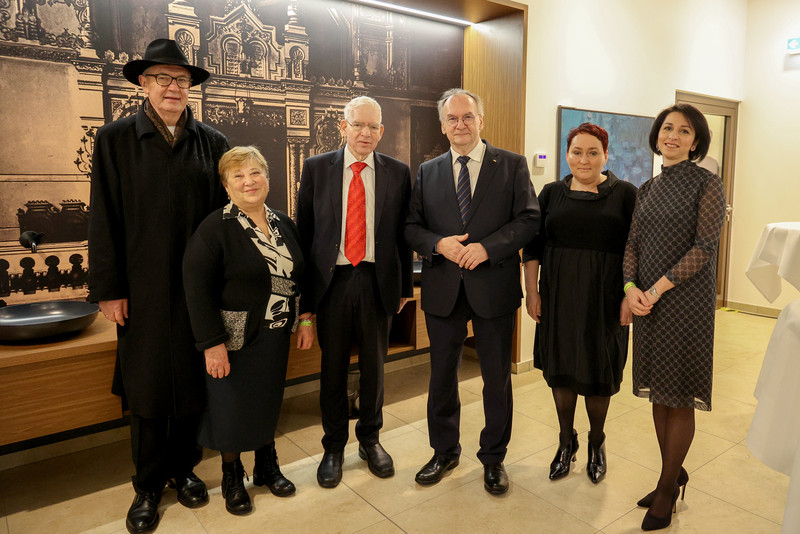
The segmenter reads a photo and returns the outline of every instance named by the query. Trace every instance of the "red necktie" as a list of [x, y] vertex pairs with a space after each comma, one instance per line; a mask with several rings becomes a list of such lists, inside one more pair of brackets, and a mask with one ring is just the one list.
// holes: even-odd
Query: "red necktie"
[[345, 236], [345, 257], [356, 267], [365, 257], [366, 243], [366, 217], [365, 188], [361, 176], [361, 172], [367, 165], [362, 162], [355, 162], [350, 167], [354, 173], [349, 187], [348, 194]]

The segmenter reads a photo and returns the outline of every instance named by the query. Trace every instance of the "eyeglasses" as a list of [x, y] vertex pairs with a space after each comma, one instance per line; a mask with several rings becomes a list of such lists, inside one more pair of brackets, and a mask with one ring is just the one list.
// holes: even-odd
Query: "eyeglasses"
[[352, 123], [348, 121], [346, 121], [348, 125], [358, 132], [363, 131], [366, 127], [371, 134], [376, 134], [380, 132], [381, 128], [381, 124], [373, 124], [356, 122]]
[[474, 115], [469, 114], [460, 118], [452, 116], [445, 118], [444, 123], [449, 127], [453, 128], [457, 126], [460, 120], [465, 126], [470, 126], [474, 124], [476, 119]]
[[145, 76], [150, 76], [155, 78], [157, 84], [164, 87], [171, 85], [172, 81], [175, 80], [179, 88], [186, 89], [190, 88], [193, 80], [189, 77], [184, 76], [174, 77], [167, 74], [161, 73], [159, 74], [145, 74]]

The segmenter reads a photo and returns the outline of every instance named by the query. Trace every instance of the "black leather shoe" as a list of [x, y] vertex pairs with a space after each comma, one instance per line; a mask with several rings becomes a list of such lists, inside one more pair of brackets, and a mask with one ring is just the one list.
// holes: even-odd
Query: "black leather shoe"
[[446, 471], [450, 471], [459, 465], [459, 457], [451, 458], [437, 453], [433, 455], [430, 461], [426, 463], [416, 475], [415, 478], [416, 482], [421, 485], [429, 485], [437, 483], [442, 479]]
[[326, 451], [324, 454], [317, 471], [317, 480], [319, 485], [324, 488], [335, 488], [340, 482], [342, 477], [343, 451], [337, 452], [332, 452]]
[[571, 440], [565, 445], [560, 445], [558, 450], [553, 460], [550, 465], [550, 470], [549, 479], [554, 480], [564, 477], [569, 473], [571, 462], [576, 461], [576, 453], [579, 447], [576, 430], [573, 429], [573, 435]]
[[144, 492], [137, 493], [127, 514], [126, 523], [127, 530], [132, 534], [141, 534], [154, 531], [157, 526], [159, 521], [158, 507], [161, 497], [161, 492]]
[[174, 478], [169, 481], [169, 487], [176, 489], [178, 497], [178, 501], [184, 506], [190, 508], [197, 508], [209, 503], [209, 498], [205, 483], [196, 476], [192, 471], [187, 474]]
[[272, 443], [255, 451], [255, 463], [253, 473], [253, 481], [254, 485], [259, 486], [267, 485], [272, 494], [279, 497], [286, 497], [295, 493], [296, 489], [295, 485], [283, 475], [278, 464], [278, 460], [274, 441]]
[[588, 452], [587, 475], [594, 484], [598, 483], [605, 477], [607, 469], [605, 443], [605, 437], [604, 435], [600, 447], [594, 447], [590, 440], [588, 447]]
[[375, 444], [367, 446], [359, 445], [358, 453], [360, 458], [366, 460], [370, 471], [376, 476], [380, 478], [387, 478], [393, 476], [395, 472], [392, 458], [384, 449], [379, 442]]
[[487, 492], [493, 495], [500, 495], [506, 493], [509, 488], [509, 484], [508, 477], [502, 462], [500, 463], [484, 464], [484, 486]]

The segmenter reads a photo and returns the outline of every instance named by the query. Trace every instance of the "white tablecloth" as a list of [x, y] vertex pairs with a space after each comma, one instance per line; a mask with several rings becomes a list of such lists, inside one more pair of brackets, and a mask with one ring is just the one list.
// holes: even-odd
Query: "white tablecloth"
[[746, 442], [752, 453], [766, 465], [791, 477], [783, 522], [783, 533], [800, 533], [800, 298], [787, 305], [779, 316], [768, 346], [754, 394], [759, 401], [749, 430]]
[[760, 292], [772, 303], [781, 293], [781, 277], [787, 281], [800, 291], [800, 222], [769, 223], [764, 228], [746, 269], [746, 275]]

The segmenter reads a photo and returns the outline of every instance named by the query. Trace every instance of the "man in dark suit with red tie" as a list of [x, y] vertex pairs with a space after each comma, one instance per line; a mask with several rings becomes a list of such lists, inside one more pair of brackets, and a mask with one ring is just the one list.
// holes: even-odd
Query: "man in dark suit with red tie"
[[348, 416], [347, 377], [353, 343], [357, 344], [360, 375], [359, 419], [355, 429], [360, 457], [366, 460], [371, 473], [383, 478], [394, 475], [393, 460], [379, 442], [384, 394], [384, 362], [387, 355], [391, 319], [413, 294], [411, 252], [403, 237], [403, 224], [407, 215], [411, 189], [409, 167], [400, 161], [374, 151], [384, 132], [380, 105], [373, 99], [362, 95], [352, 100], [345, 106], [341, 130], [347, 145], [341, 149], [305, 159], [298, 195], [297, 221], [307, 268], [300, 312], [311, 311], [317, 314], [317, 334], [322, 353], [320, 402], [324, 435], [322, 442], [325, 452], [316, 474], [319, 485], [330, 489], [337, 486], [342, 476], [343, 451], [348, 439]]
[[539, 231], [540, 212], [524, 157], [492, 146], [479, 138], [483, 123], [483, 106], [479, 97], [462, 89], [451, 89], [443, 94], [437, 105], [442, 129], [451, 143], [451, 151], [420, 165], [405, 229], [405, 236], [411, 247], [423, 257], [421, 298], [431, 345], [431, 372], [427, 412], [430, 444], [434, 450], [433, 458], [415, 475], [420, 485], [434, 484], [458, 464], [461, 451], [459, 440], [460, 407], [457, 372], [467, 331], [467, 324], [471, 320], [484, 385], [483, 402], [486, 424], [480, 435], [479, 459], [484, 466], [484, 486], [489, 493], [497, 495], [508, 491], [508, 480], [503, 463], [511, 433], [513, 406], [510, 372], [512, 339], [516, 312], [521, 302], [519, 250]]

